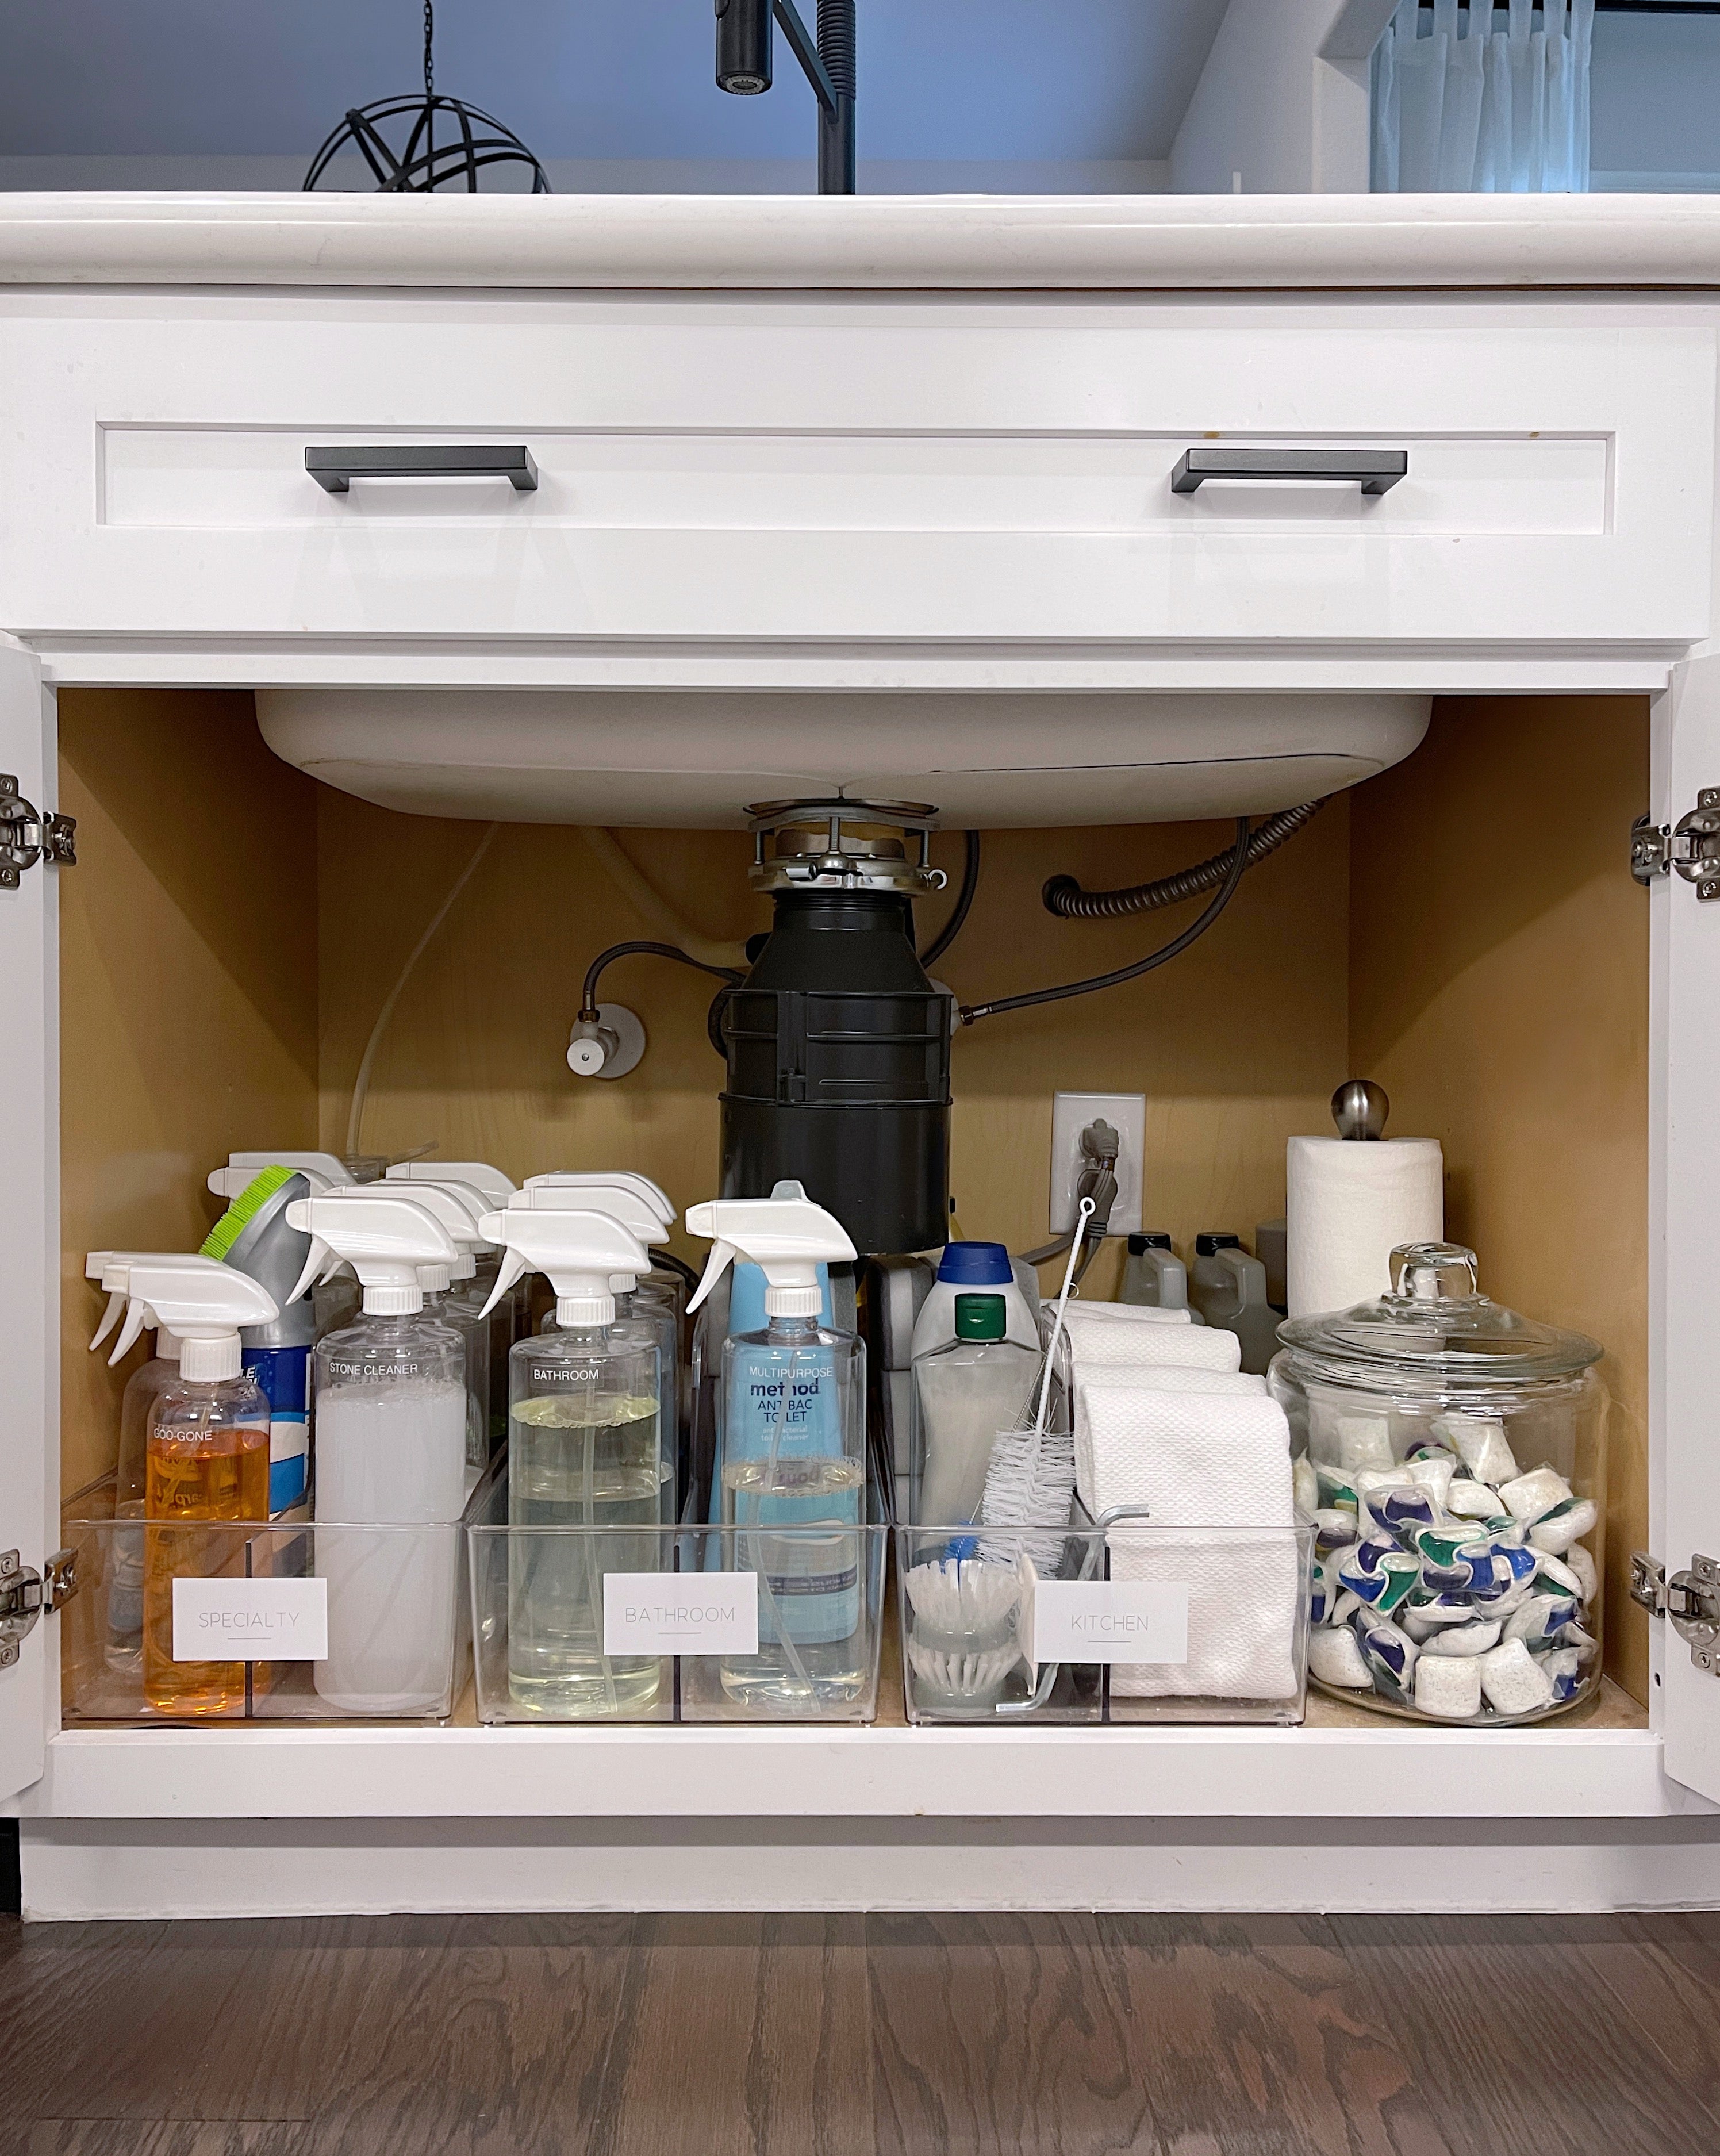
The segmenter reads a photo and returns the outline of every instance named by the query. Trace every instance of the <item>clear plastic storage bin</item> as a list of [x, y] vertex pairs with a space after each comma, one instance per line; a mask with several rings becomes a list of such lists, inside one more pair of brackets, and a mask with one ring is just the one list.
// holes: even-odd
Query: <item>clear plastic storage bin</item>
[[1168, 1527], [1132, 1517], [1096, 1524], [1077, 1512], [1077, 1522], [1063, 1528], [901, 1527], [896, 1531], [905, 1701], [910, 1722], [1004, 1727], [1153, 1722], [1296, 1723], [1304, 1715], [1312, 1527]]
[[495, 1476], [468, 1532], [478, 1718], [484, 1722], [871, 1722], [876, 1712], [888, 1526], [634, 1528], [509, 1526], [505, 1476]]
[[1599, 1687], [1607, 1396], [1592, 1368], [1603, 1352], [1594, 1341], [1522, 1317], [1476, 1292], [1475, 1255], [1456, 1245], [1425, 1244], [1392, 1253], [1393, 1293], [1344, 1311], [1286, 1322], [1270, 1381], [1291, 1422], [1301, 1507], [1317, 1527], [1309, 1652], [1312, 1677], [1325, 1691], [1383, 1712], [1470, 1727], [1533, 1722], [1574, 1706]]
[[77, 1555], [79, 1592], [65, 1607], [64, 1719], [69, 1722], [165, 1722], [194, 1723], [283, 1718], [446, 1719], [465, 1686], [470, 1650], [461, 1526], [355, 1526], [331, 1523], [167, 1522], [90, 1517], [69, 1522], [65, 1532]]

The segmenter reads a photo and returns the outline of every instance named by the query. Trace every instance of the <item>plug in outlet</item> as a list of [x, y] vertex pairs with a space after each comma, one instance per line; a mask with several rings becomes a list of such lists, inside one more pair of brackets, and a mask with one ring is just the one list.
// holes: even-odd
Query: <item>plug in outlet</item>
[[1049, 1213], [1050, 1232], [1059, 1235], [1074, 1228], [1077, 1214], [1076, 1187], [1086, 1160], [1081, 1147], [1082, 1132], [1097, 1119], [1105, 1121], [1118, 1132], [1120, 1142], [1117, 1167], [1118, 1191], [1108, 1227], [1112, 1235], [1140, 1231], [1142, 1224], [1142, 1183], [1145, 1113], [1145, 1096], [1059, 1092], [1055, 1096]]

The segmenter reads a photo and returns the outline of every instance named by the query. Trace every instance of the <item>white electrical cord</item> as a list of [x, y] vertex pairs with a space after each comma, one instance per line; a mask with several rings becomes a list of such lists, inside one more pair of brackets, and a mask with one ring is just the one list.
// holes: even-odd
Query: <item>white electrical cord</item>
[[348, 1160], [358, 1158], [362, 1119], [374, 1062], [380, 1043], [404, 988], [415, 967], [481, 862], [501, 825], [498, 821], [489, 824], [466, 865], [413, 949], [380, 1010], [370, 1034], [354, 1083], [347, 1127], [345, 1152]]

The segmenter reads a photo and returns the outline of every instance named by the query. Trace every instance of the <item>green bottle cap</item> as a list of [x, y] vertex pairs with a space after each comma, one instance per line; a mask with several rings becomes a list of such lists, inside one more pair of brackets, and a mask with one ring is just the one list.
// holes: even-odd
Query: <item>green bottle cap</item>
[[1001, 1342], [1007, 1334], [1007, 1312], [1004, 1296], [993, 1294], [958, 1294], [954, 1300], [956, 1338], [965, 1341]]

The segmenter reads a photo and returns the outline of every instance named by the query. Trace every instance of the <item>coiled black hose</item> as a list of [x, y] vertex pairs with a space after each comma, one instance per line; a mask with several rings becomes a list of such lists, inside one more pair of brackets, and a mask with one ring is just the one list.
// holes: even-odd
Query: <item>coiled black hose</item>
[[1219, 890], [1194, 922], [1164, 945], [1134, 963], [1101, 975], [976, 1006], [958, 1005], [957, 1016], [964, 1026], [981, 1018], [1080, 996], [1130, 982], [1169, 962], [1200, 937], [1219, 916], [1233, 896], [1247, 867], [1248, 819], [1237, 819], [1235, 843], [1229, 855], [1219, 858], [1226, 863]]
[[837, 95], [855, 97], [857, 87], [855, 0], [819, 0], [816, 34], [818, 48]]
[[[1061, 875], [1050, 879], [1042, 888], [1042, 901], [1048, 911], [1063, 918], [1091, 920], [1122, 917], [1181, 902], [1222, 885], [1235, 864], [1234, 846], [1185, 870], [1137, 886], [1106, 891], [1086, 891], [1074, 877]], [[1312, 819], [1330, 797], [1323, 797], [1274, 814], [1249, 835], [1244, 865], [1245, 871], [1267, 856]]]

